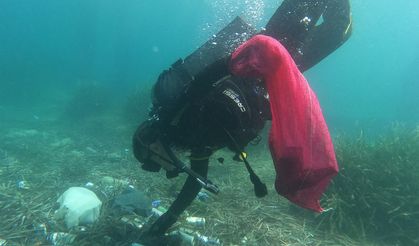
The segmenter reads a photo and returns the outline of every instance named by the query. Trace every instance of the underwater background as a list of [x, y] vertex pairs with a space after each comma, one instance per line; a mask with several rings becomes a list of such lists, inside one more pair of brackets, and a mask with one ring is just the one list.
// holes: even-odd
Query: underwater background
[[[117, 4], [113, 1], [52, 1], [5, 0], [1, 2], [0, 21], [0, 68], [1, 82], [0, 103], [5, 106], [16, 106], [33, 113], [44, 104], [52, 105], [62, 100], [79, 81], [95, 81], [116, 89], [117, 94], [113, 93], [113, 97], [123, 96], [133, 86], [154, 82], [160, 72], [179, 58], [188, 55], [237, 15], [242, 15], [252, 24], [262, 28], [281, 1], [242, 1], [238, 3], [232, 0], [200, 1], [185, 0], [173, 1], [142, 1], [126, 0]], [[416, 12], [419, 6], [417, 1], [407, 0], [400, 4], [389, 0], [375, 0], [367, 1], [353, 0], [352, 7], [354, 26], [353, 36], [347, 43], [307, 73], [308, 79], [317, 93], [331, 128], [350, 130], [368, 127], [372, 131], [395, 121], [414, 123], [419, 119], [418, 104], [418, 58], [419, 24]]]
[[[146, 190], [157, 195], [169, 205], [172, 198], [165, 193], [170, 182], [160, 175], [143, 174], [131, 154], [131, 136], [137, 124], [145, 119], [150, 101], [149, 91], [160, 72], [178, 59], [187, 56], [239, 14], [253, 25], [261, 29], [282, 1], [268, 0], [241, 1], [227, 0], [180, 0], [176, 1], [126, 0], [121, 1], [99, 0], [44, 0], [40, 1], [20, 0], [1, 0], [0, 5], [0, 216], [0, 246], [2, 237], [13, 245], [36, 245], [27, 229], [37, 223], [49, 224], [44, 219], [45, 210], [49, 211], [58, 194], [71, 185], [81, 185], [107, 175], [140, 184], [142, 177], [155, 186]], [[294, 228], [297, 239], [288, 238], [281, 242], [266, 229], [266, 241], [250, 241], [245, 243], [234, 236], [242, 238], [249, 232], [244, 229], [237, 235], [224, 234], [225, 245], [304, 245], [325, 244], [359, 245], [388, 243], [392, 245], [419, 245], [419, 238], [414, 236], [414, 230], [419, 227], [418, 214], [415, 209], [418, 205], [419, 180], [415, 173], [419, 173], [419, 119], [419, 1], [352, 0], [353, 35], [345, 44], [304, 74], [318, 97], [336, 145], [338, 158], [342, 172], [324, 202], [342, 212], [320, 220], [302, 212], [287, 211], [290, 217], [298, 221], [310, 220], [314, 225], [310, 234], [303, 230], [303, 225]], [[258, 171], [270, 182], [272, 166], [266, 144], [252, 150], [254, 160], [263, 163]], [[354, 215], [361, 207], [366, 214], [378, 214], [368, 218], [375, 223], [371, 230], [357, 231], [359, 219], [367, 216], [361, 213]], [[36, 193], [44, 205], [35, 204], [19, 206]], [[210, 208], [222, 212], [228, 202], [219, 198]], [[317, 230], [335, 233], [337, 240], [314, 235]], [[194, 208], [205, 216], [211, 213], [205, 204], [197, 204]], [[224, 184], [227, 194], [240, 192], [220, 178], [219, 183]], [[31, 188], [21, 190], [14, 184], [25, 179]], [[390, 241], [377, 235], [400, 230], [397, 235], [392, 235]], [[214, 172], [225, 173], [225, 168], [235, 173], [230, 167], [215, 166]], [[340, 205], [329, 198], [338, 193], [342, 195]], [[79, 244], [94, 245], [85, 237], [81, 237]], [[248, 211], [260, 203], [251, 200]], [[272, 189], [269, 194], [284, 204]], [[367, 201], [363, 205], [356, 203], [358, 198]], [[28, 213], [30, 206], [41, 210]], [[252, 196], [252, 191], [245, 190], [244, 196]], [[343, 221], [352, 222], [353, 226], [342, 225]], [[214, 235], [222, 239], [222, 235], [214, 229]], [[366, 195], [368, 189], [378, 196]], [[384, 187], [381, 194], [377, 192], [377, 187]], [[251, 215], [253, 220], [259, 218], [257, 213]], [[242, 183], [249, 186], [247, 176]], [[394, 223], [394, 227], [380, 225]], [[370, 172], [380, 176], [375, 179]], [[283, 216], [283, 210], [275, 216]], [[18, 223], [12, 217], [21, 218]], [[45, 177], [51, 178], [50, 184]], [[100, 227], [98, 231], [107, 231]]]

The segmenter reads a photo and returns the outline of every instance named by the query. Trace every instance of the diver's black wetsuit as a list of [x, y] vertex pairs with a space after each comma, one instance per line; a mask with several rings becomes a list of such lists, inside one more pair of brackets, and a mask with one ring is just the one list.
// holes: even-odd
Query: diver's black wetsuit
[[[209, 158], [215, 150], [225, 147], [227, 147], [237, 153], [237, 148], [242, 149], [250, 141], [255, 138], [263, 128], [266, 121], [270, 119], [269, 102], [267, 98], [267, 94], [260, 81], [256, 81], [252, 79], [238, 78], [227, 76], [218, 81], [219, 85], [214, 89], [196, 88], [193, 94], [200, 92], [201, 97], [194, 99], [190, 99], [190, 104], [183, 111], [177, 126], [172, 126], [164, 132], [170, 139], [171, 143], [191, 150], [190, 162], [192, 170], [203, 177], [207, 176], [209, 162]], [[202, 186], [194, 177], [188, 176], [186, 181], [181, 191], [166, 213], [160, 217], [156, 223], [149, 229], [150, 233], [158, 235], [164, 233], [177, 219], [184, 210], [192, 203]], [[211, 82], [206, 75], [209, 73], [214, 74], [223, 74], [220, 67], [216, 65], [209, 68], [196, 78], [202, 85]], [[235, 101], [223, 94], [226, 90], [238, 95]], [[235, 146], [227, 134], [226, 131], [236, 140], [239, 146]]]
[[[263, 34], [271, 36], [277, 39], [287, 48], [299, 67], [301, 71], [305, 71], [316, 64], [346, 41], [351, 33], [351, 21], [349, 0], [285, 0], [269, 21]], [[227, 146], [229, 141], [222, 129], [223, 127], [231, 129], [235, 125], [228, 122], [221, 122], [221, 125], [213, 121], [215, 117], [205, 117], [206, 111], [198, 106], [196, 109], [187, 111], [181, 114], [186, 114], [185, 121], [178, 123], [180, 128], [176, 128], [173, 135], [168, 134], [174, 142], [172, 144], [176, 145], [177, 140], [184, 146], [194, 146], [191, 150], [191, 169], [203, 177], [207, 176], [210, 155], [214, 149]], [[175, 223], [180, 214], [191, 204], [202, 187], [203, 186], [194, 178], [189, 175], [181, 191], [166, 213], [159, 218], [144, 235], [145, 240], [163, 235], [170, 226]], [[204, 80], [215, 82], [222, 77], [226, 76], [228, 63], [223, 66], [216, 66], [208, 71], [204, 72]], [[255, 101], [252, 101], [252, 96], [246, 95], [244, 100], [249, 101], [248, 109], [257, 112], [265, 111], [258, 105], [255, 110]], [[239, 131], [251, 129], [258, 131], [263, 124], [253, 127], [237, 125]], [[260, 117], [256, 113], [250, 118], [255, 117], [256, 121], [251, 119], [247, 122], [259, 122], [267, 120], [266, 111], [264, 117]], [[243, 147], [250, 141], [247, 137], [239, 143]], [[198, 88], [193, 94], [199, 94], [206, 91]], [[243, 83], [239, 85], [244, 92], [250, 88], [243, 88]], [[166, 79], [164, 72], [158, 80]], [[257, 102], [263, 101], [263, 94], [259, 94], [260, 98]], [[153, 93], [160, 94], [158, 86]], [[220, 107], [212, 110], [224, 110]], [[169, 78], [168, 82], [169, 86], [171, 82]], [[168, 130], [172, 126], [167, 125]], [[186, 136], [192, 136], [192, 140]], [[319, 22], [322, 17], [323, 23]], [[204, 114], [203, 118], [199, 114]]]

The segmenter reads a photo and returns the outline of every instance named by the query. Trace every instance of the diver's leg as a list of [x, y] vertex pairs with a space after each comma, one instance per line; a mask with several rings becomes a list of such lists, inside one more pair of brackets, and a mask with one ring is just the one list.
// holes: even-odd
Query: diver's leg
[[[310, 28], [320, 17], [325, 7], [325, 0], [284, 0], [266, 25], [266, 30], [262, 33], [273, 37], [279, 41], [284, 45], [296, 61], [296, 57], [301, 56], [301, 48], [303, 45]], [[313, 20], [308, 22], [306, 18]]]
[[316, 64], [343, 44], [350, 37], [352, 30], [352, 25], [350, 5], [349, 0], [329, 0], [327, 3], [327, 7], [323, 14], [323, 23], [313, 27], [308, 34], [304, 43], [305, 44], [302, 50], [303, 54], [299, 61], [300, 69], [306, 70]]
[[[185, 183], [176, 199], [173, 203], [168, 210], [168, 212], [176, 216], [180, 216], [184, 211], [193, 201], [201, 189], [202, 185], [193, 177], [189, 175]], [[208, 170], [209, 162], [208, 156], [202, 157], [192, 156], [191, 163], [191, 169], [198, 174], [206, 178]]]
[[[266, 26], [266, 30], [264, 34], [274, 37], [285, 46], [299, 67], [301, 71], [305, 71], [316, 64], [322, 59], [331, 53], [348, 39], [350, 35], [350, 7], [349, 0], [285, 0], [277, 10]], [[323, 23], [319, 24], [317, 22], [323, 16]]]
[[[192, 176], [188, 176], [179, 194], [166, 213], [159, 217], [156, 222], [152, 225], [148, 231], [149, 236], [163, 236], [168, 229], [176, 222], [178, 218], [194, 200], [201, 189], [202, 185]], [[210, 154], [206, 151], [194, 151], [191, 156], [191, 169], [198, 174], [204, 177], [208, 176], [207, 175], [209, 162], [209, 158]]]

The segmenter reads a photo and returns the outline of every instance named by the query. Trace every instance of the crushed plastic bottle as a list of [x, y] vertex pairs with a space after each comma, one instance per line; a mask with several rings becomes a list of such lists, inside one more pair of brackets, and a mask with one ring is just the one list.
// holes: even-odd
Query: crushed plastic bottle
[[146, 221], [139, 219], [141, 218], [135, 217], [129, 217], [125, 216], [121, 218], [121, 221], [126, 224], [131, 226], [137, 229], [141, 229], [144, 226], [145, 222]]
[[159, 208], [155, 208], [153, 207], [151, 211], [152, 213], [152, 215], [159, 217], [167, 211], [167, 209], [161, 206], [157, 207]]
[[221, 244], [220, 240], [217, 238], [210, 237], [202, 235], [198, 233], [197, 232], [196, 239], [198, 243], [197, 245], [208, 246], [220, 246]]
[[182, 246], [192, 246], [196, 245], [194, 243], [195, 238], [193, 234], [185, 232], [186, 231], [177, 230], [170, 233], [169, 236], [175, 237], [179, 239], [180, 239], [181, 243]]
[[186, 220], [188, 223], [188, 224], [193, 225], [196, 227], [204, 227], [205, 225], [205, 218], [198, 217], [194, 217], [190, 216], [192, 217], [187, 217]]
[[64, 246], [71, 245], [74, 241], [76, 237], [76, 235], [71, 234], [63, 232], [54, 232], [56, 233], [51, 233], [47, 238], [48, 241], [52, 243], [52, 245], [57, 246]]
[[222, 245], [219, 239], [218, 238], [206, 236], [199, 233], [193, 230], [186, 228], [179, 228], [178, 230], [174, 231], [169, 234], [170, 235], [178, 237], [181, 241], [181, 245], [186, 246], [220, 246]]

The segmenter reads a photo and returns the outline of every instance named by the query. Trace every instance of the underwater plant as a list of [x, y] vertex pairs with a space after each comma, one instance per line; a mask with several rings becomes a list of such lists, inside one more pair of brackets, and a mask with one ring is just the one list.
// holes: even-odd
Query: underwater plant
[[417, 245], [419, 241], [418, 230], [419, 232], [419, 213], [417, 209], [419, 205], [419, 181], [419, 127], [413, 130], [397, 124], [387, 135], [380, 136], [377, 141], [368, 141], [362, 134], [356, 138], [341, 137], [336, 139], [337, 157], [341, 168], [340, 172], [329, 189], [323, 203], [332, 210], [318, 217], [319, 227], [334, 232], [339, 232], [362, 238], [378, 239], [382, 241], [403, 245]]

